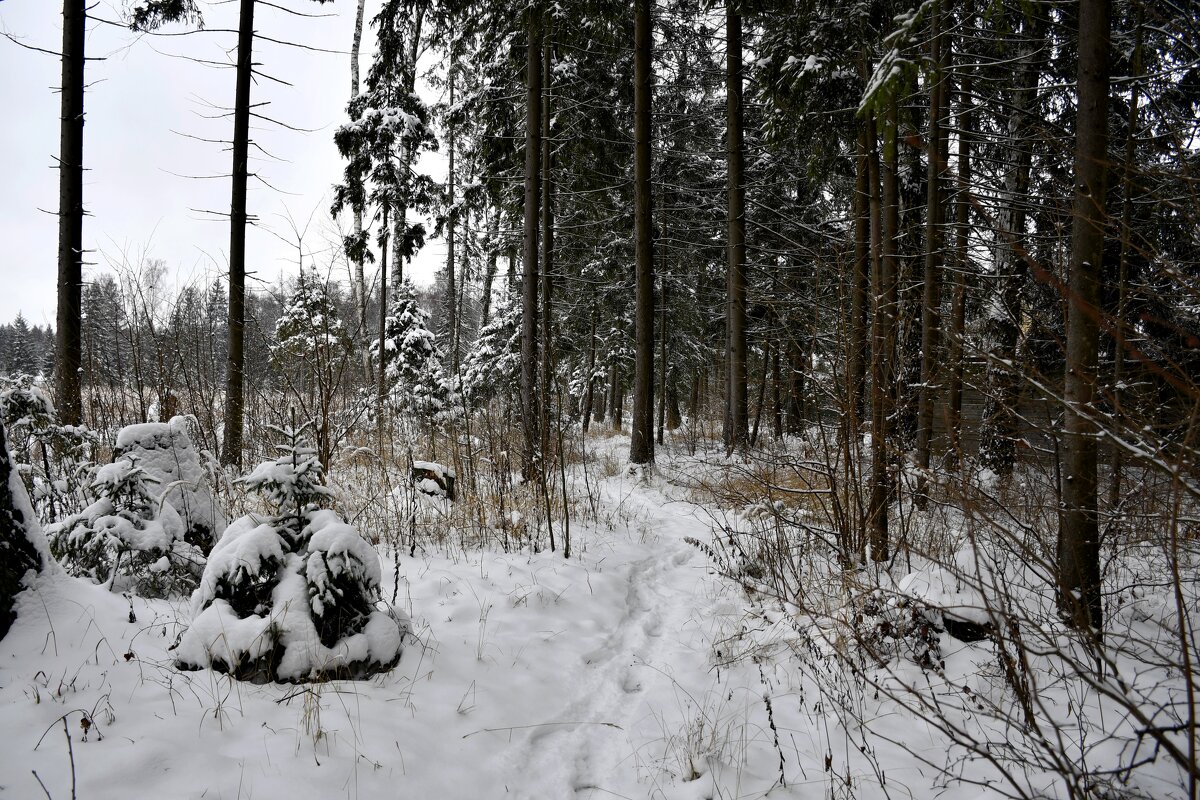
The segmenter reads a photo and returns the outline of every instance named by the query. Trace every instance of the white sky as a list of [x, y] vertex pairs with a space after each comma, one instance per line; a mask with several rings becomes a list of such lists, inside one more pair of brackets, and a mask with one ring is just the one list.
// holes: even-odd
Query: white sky
[[[237, 36], [217, 29], [237, 29], [237, 2], [204, 3], [206, 32], [180, 36], [136, 37], [127, 30], [90, 20], [86, 52], [107, 59], [88, 63], [85, 134], [85, 247], [95, 249], [86, 277], [124, 260], [135, 264], [145, 257], [165, 260], [177, 284], [227, 271], [229, 220], [191, 210], [229, 211], [229, 178], [191, 180], [179, 175], [227, 175], [231, 168], [228, 146], [189, 139], [172, 130], [207, 139], [231, 139], [232, 116], [209, 119], [233, 104], [234, 69], [203, 66], [173, 54], [232, 64]], [[343, 164], [331, 139], [349, 97], [349, 53], [356, 5], [345, 0], [321, 5], [303, 0], [273, 0], [303, 13], [334, 15], [308, 20], [259, 3], [254, 26], [260, 35], [340, 52], [334, 55], [255, 40], [255, 59], [262, 71], [293, 84], [292, 88], [258, 78], [251, 101], [271, 104], [255, 110], [312, 133], [293, 132], [252, 118], [252, 138], [280, 161], [260, 160], [251, 164], [278, 192], [250, 179], [249, 211], [260, 218], [261, 228], [249, 228], [247, 268], [269, 284], [296, 270], [297, 250], [286, 214], [290, 213], [300, 227], [313, 217], [304, 245], [320, 266], [329, 264], [331, 185], [340, 179]], [[28, 50], [0, 37], [0, 107], [6, 110], [0, 129], [0, 322], [11, 321], [20, 310], [31, 323], [53, 325], [55, 319], [57, 231], [56, 212], [58, 173], [52, 168], [58, 147], [60, 61], [54, 56]], [[54, 0], [0, 0], [0, 30], [30, 45], [58, 52], [61, 46], [61, 4]], [[412, 268], [417, 281], [428, 282], [445, 257], [442, 240], [430, 241]], [[368, 0], [361, 65], [364, 80], [374, 44], [368, 24], [379, 2]], [[99, 0], [90, 15], [116, 21], [122, 19], [122, 0]], [[434, 156], [423, 167], [441, 181], [444, 174], [443, 158]], [[292, 242], [290, 246], [262, 227]]]

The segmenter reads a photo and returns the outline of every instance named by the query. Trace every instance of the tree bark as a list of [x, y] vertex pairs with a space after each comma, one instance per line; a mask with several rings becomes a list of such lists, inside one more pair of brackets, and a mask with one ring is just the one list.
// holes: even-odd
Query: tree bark
[[[351, 49], [351, 85], [350, 98], [352, 102], [359, 96], [360, 78], [359, 59], [366, 0], [358, 0], [355, 25]], [[363, 259], [357, 257], [354, 262], [354, 284], [357, 302], [356, 307], [358, 318], [360, 335], [365, 338], [367, 334], [367, 300]], [[353, 212], [353, 232], [356, 238], [361, 236], [363, 228], [362, 210], [356, 207]], [[370, 375], [370, 355], [364, 352], [363, 357], [367, 368], [365, 374]]]
[[871, 560], [885, 561], [889, 554], [889, 532], [888, 507], [892, 492], [890, 465], [891, 416], [895, 403], [895, 362], [898, 256], [896, 239], [899, 227], [899, 198], [897, 128], [898, 115], [895, 100], [888, 107], [882, 169], [876, 169], [881, 175], [881, 215], [882, 229], [879, 236], [881, 254], [873, 283], [874, 309], [872, 348], [873, 379], [872, 395], [871, 490], [868, 509], [868, 542]]
[[[452, 374], [458, 375], [459, 361], [459, 331], [456, 277], [456, 212], [454, 208], [456, 184], [455, 161], [456, 149], [455, 130], [452, 123], [447, 124], [448, 166], [447, 176], [449, 213], [447, 227], [446, 294], [447, 337], [450, 353], [450, 363]], [[448, 68], [448, 87], [449, 103], [452, 108], [455, 101], [455, 68], [452, 64]]]
[[985, 330], [990, 341], [984, 414], [981, 426], [980, 455], [984, 465], [1003, 476], [1010, 475], [1016, 460], [1016, 445], [1019, 433], [1017, 408], [1020, 392], [1017, 348], [1022, 314], [1021, 291], [1027, 271], [1021, 248], [1025, 237], [1027, 200], [1032, 152], [1029, 136], [1037, 94], [1040, 58], [1038, 53], [1043, 44], [1044, 34], [1036, 20], [1027, 22], [1017, 61], [1018, 79], [1013, 92], [1009, 122], [1008, 161], [995, 238], [994, 273], [999, 284], [995, 292], [996, 302], [988, 316]]
[[930, 57], [933, 68], [930, 91], [930, 120], [927, 144], [927, 183], [926, 240], [921, 328], [921, 386], [918, 397], [916, 464], [920, 472], [915, 500], [922, 508], [927, 501], [926, 486], [931, 457], [934, 405], [937, 401], [940, 360], [943, 241], [944, 225], [943, 198], [943, 180], [946, 167], [948, 140], [943, 119], [946, 107], [945, 67], [946, 49], [942, 18], [942, 4], [938, 1], [931, 12], [931, 28]]
[[497, 208], [493, 216], [491, 227], [490, 245], [482, 289], [481, 327], [486, 326], [490, 320], [493, 286], [497, 270], [499, 254], [499, 235], [501, 211]]
[[554, 232], [554, 187], [552, 179], [553, 151], [550, 135], [552, 109], [550, 96], [552, 75], [551, 66], [551, 45], [546, 41], [543, 46], [543, 106], [541, 120], [541, 149], [542, 167], [541, 200], [542, 206], [541, 273], [541, 334], [540, 397], [539, 406], [541, 411], [540, 428], [540, 448], [543, 458], [550, 452], [550, 433], [549, 429], [551, 369]]
[[85, 76], [86, 3], [82, 0], [63, 0], [63, 39], [61, 59], [61, 104], [60, 118], [57, 309], [56, 352], [55, 356], [56, 406], [63, 424], [78, 425], [82, 423], [81, 369], [82, 365], [82, 309], [83, 139]]
[[954, 259], [956, 271], [952, 304], [947, 358], [949, 366], [947, 411], [948, 463], [959, 464], [962, 457], [962, 443], [961, 439], [964, 361], [964, 346], [967, 284], [970, 267], [968, 244], [970, 228], [970, 190], [972, 177], [971, 142], [973, 135], [974, 106], [972, 98], [972, 83], [968, 77], [964, 82], [960, 105], [960, 128], [957, 157], [958, 185], [958, 197], [955, 204], [956, 241]]
[[728, 229], [727, 258], [727, 326], [728, 330], [727, 377], [727, 412], [724, 440], [727, 452], [745, 448], [749, 434], [748, 425], [746, 315], [746, 233], [744, 199], [744, 158], [742, 85], [743, 81], [742, 46], [742, 18], [730, 4], [726, 10], [727, 50], [726, 79], [727, 101], [727, 129], [726, 144], [728, 191], [727, 221]]
[[542, 24], [540, 7], [531, 6], [528, 12], [526, 67], [526, 114], [522, 301], [521, 361], [521, 401], [524, 442], [522, 473], [527, 482], [539, 474], [537, 444], [540, 421], [537, 392], [538, 354], [539, 233], [542, 77]]
[[244, 362], [246, 209], [247, 199], [250, 98], [253, 65], [252, 56], [255, 0], [241, 0], [236, 73], [232, 170], [231, 224], [229, 264], [228, 341], [224, 433], [221, 462], [225, 465], [240, 468], [242, 464], [242, 450], [244, 419]]
[[[1125, 425], [1124, 388], [1126, 373], [1126, 341], [1133, 329], [1128, 320], [1129, 264], [1133, 246], [1133, 195], [1136, 190], [1135, 167], [1140, 91], [1137, 81], [1142, 73], [1144, 6], [1139, 2], [1137, 6], [1137, 20], [1133, 61], [1133, 76], [1136, 82], [1131, 86], [1123, 169], [1123, 196], [1120, 251], [1118, 270], [1116, 335], [1114, 345], [1114, 357], [1111, 392], [1114, 416], [1118, 433], [1123, 433]], [[1109, 489], [1109, 504], [1114, 507], [1118, 504], [1121, 492], [1123, 459], [1123, 449], [1115, 445], [1111, 450], [1110, 462], [1111, 478]]]
[[651, 137], [652, 90], [651, 79], [651, 0], [637, 0], [635, 11], [634, 72], [634, 217], [636, 278], [635, 323], [635, 372], [633, 392], [633, 419], [631, 432], [630, 461], [635, 464], [651, 464], [654, 458], [653, 418], [654, 338], [654, 273], [652, 236]]
[[1075, 180], [1067, 330], [1066, 403], [1063, 497], [1064, 508], [1058, 546], [1059, 608], [1075, 627], [1098, 637], [1103, 629], [1097, 505], [1097, 429], [1093, 417], [1097, 375], [1101, 283], [1104, 240], [1108, 129], [1110, 0], [1080, 0], [1078, 94], [1074, 174]]

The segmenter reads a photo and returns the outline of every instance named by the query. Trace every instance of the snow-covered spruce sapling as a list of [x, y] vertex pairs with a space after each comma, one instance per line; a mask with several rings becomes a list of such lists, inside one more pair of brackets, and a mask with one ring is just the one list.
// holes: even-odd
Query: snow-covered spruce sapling
[[390, 669], [399, 661], [406, 624], [389, 609], [380, 609], [380, 563], [374, 548], [333, 511], [319, 507], [332, 493], [322, 482], [323, 471], [314, 449], [301, 444], [302, 427], [277, 430], [288, 440], [277, 459], [260, 464], [241, 482], [264, 495], [277, 512], [263, 519], [250, 514], [233, 522], [212, 552], [201, 582], [192, 599], [194, 621], [182, 637], [177, 653], [177, 665], [184, 669], [212, 668], [251, 681], [308, 681], [335, 678], [361, 678]]
[[51, 398], [31, 375], [18, 375], [11, 378], [0, 376], [0, 416], [7, 428], [10, 451], [40, 520], [45, 523], [80, 510], [87, 504], [86, 487], [92, 465], [90, 454], [98, 443], [97, 435], [85, 426], [61, 425]]
[[126, 454], [117, 457], [113, 462], [93, 468], [87, 490], [92, 502], [81, 512], [47, 528], [51, 550], [70, 574], [106, 584], [115, 591], [133, 591], [143, 596], [156, 597], [187, 593], [194, 588], [204, 562], [202, 553], [184, 540], [185, 525], [173, 505], [154, 497], [149, 485], [158, 482], [137, 463], [136, 455]]

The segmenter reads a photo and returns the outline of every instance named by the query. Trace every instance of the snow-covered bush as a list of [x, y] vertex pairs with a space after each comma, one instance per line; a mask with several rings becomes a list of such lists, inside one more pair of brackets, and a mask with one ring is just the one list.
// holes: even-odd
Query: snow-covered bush
[[223, 532], [227, 523], [209, 487], [207, 472], [189, 434], [187, 417], [176, 416], [166, 423], [149, 423], [127, 426], [117, 436], [115, 453], [134, 457], [137, 464], [152, 481], [148, 489], [152, 498], [157, 501], [164, 498], [178, 513], [184, 524], [184, 540], [207, 553]]
[[87, 501], [85, 489], [92, 463], [89, 455], [99, 441], [95, 433], [84, 426], [62, 425], [49, 395], [31, 375], [18, 375], [12, 378], [0, 377], [0, 416], [8, 430], [8, 445], [25, 488], [42, 522], [47, 522], [83, 508]]
[[93, 500], [84, 510], [50, 526], [47, 531], [51, 550], [70, 574], [108, 584], [113, 590], [132, 591], [148, 598], [186, 593], [194, 588], [204, 562], [203, 554], [194, 546], [186, 542], [184, 523], [172, 505], [155, 498], [151, 485], [158, 482], [137, 462], [136, 455], [119, 455], [112, 463], [94, 467], [88, 488]]
[[18, 475], [15, 463], [8, 449], [3, 421], [0, 421], [0, 640], [6, 635], [17, 614], [14, 609], [15, 596], [26, 586], [26, 579], [31, 570], [35, 572], [41, 571], [47, 563], [45, 541], [24, 486]]
[[334, 678], [361, 678], [390, 669], [399, 661], [406, 624], [392, 610], [379, 608], [381, 573], [378, 555], [361, 535], [332, 511], [318, 506], [331, 492], [321, 483], [322, 469], [314, 450], [299, 443], [300, 430], [282, 431], [289, 441], [278, 458], [261, 464], [242, 482], [264, 495], [278, 513], [262, 519], [252, 515], [234, 521], [214, 548], [192, 602], [194, 620], [180, 641], [176, 664], [183, 669], [210, 668], [252, 681], [307, 681]]

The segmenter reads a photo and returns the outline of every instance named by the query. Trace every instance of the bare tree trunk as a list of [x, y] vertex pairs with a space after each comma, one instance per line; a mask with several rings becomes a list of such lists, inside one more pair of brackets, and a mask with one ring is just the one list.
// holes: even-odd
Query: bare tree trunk
[[728, 348], [727, 359], [727, 414], [724, 440], [727, 451], [745, 448], [748, 436], [748, 415], [747, 378], [745, 237], [743, 116], [742, 93], [742, 19], [729, 4], [726, 11], [727, 49], [726, 81], [727, 99], [727, 131], [726, 144], [728, 188], [727, 301]]
[[654, 315], [654, 273], [652, 231], [651, 148], [652, 78], [651, 51], [652, 43], [651, 0], [637, 0], [635, 8], [634, 75], [634, 209], [636, 284], [635, 329], [635, 372], [633, 392], [633, 419], [631, 431], [630, 462], [636, 464], [651, 464], [654, 459], [653, 419]]
[[379, 355], [377, 393], [377, 426], [379, 454], [383, 453], [386, 411], [387, 386], [385, 337], [386, 333], [387, 307], [388, 294], [387, 290], [388, 280], [388, 209], [385, 205], [382, 214], [381, 224], [382, 238], [380, 245], [380, 270], [379, 274], [380, 290], [380, 300], [378, 326]]
[[253, 69], [252, 61], [254, 0], [241, 0], [237, 56], [233, 148], [230, 251], [229, 256], [228, 351], [227, 357], [224, 438], [221, 460], [224, 465], [240, 468], [242, 461], [244, 414], [244, 340], [245, 310], [245, 244], [246, 240], [249, 127], [251, 82]]
[[63, 424], [76, 425], [82, 424], [82, 400], [81, 383], [82, 351], [81, 334], [82, 320], [83, 128], [84, 124], [85, 50], [87, 10], [85, 0], [63, 0], [63, 39], [61, 59], [61, 103], [60, 120], [57, 307], [56, 352], [55, 357], [56, 403]]
[[494, 281], [496, 274], [499, 255], [499, 235], [501, 211], [497, 208], [491, 224], [491, 241], [483, 283], [482, 292], [481, 327], [488, 325], [490, 317], [493, 288]]
[[591, 311], [586, 380], [586, 388], [581, 417], [581, 425], [582, 433], [586, 436], [589, 430], [593, 408], [595, 393], [596, 332], [598, 311], [593, 303]]
[[948, 464], [959, 464], [962, 454], [961, 436], [964, 362], [964, 346], [967, 284], [970, 265], [968, 246], [970, 217], [970, 191], [972, 175], [971, 156], [971, 142], [973, 135], [974, 105], [971, 98], [972, 84], [968, 76], [961, 91], [960, 126], [957, 159], [958, 181], [958, 196], [955, 206], [956, 239], [954, 260], [956, 271], [951, 316], [947, 358], [949, 365], [947, 415], [948, 451]]
[[[454, 208], [456, 181], [455, 167], [456, 143], [454, 125], [450, 123], [447, 130], [448, 162], [447, 177], [449, 214], [447, 225], [446, 297], [447, 337], [450, 352], [451, 372], [457, 376], [459, 364], [459, 331], [456, 278], [456, 262], [455, 241], [457, 214]], [[450, 107], [455, 103], [455, 69], [452, 63], [448, 68], [448, 90]]]
[[1080, 0], [1078, 86], [1075, 163], [1075, 186], [1069, 290], [1065, 392], [1066, 406], [1062, 521], [1058, 546], [1059, 607], [1077, 628], [1099, 636], [1103, 630], [1097, 501], [1097, 431], [1093, 416], [1097, 378], [1100, 301], [1104, 239], [1108, 125], [1110, 0]]
[[[1126, 365], [1125, 353], [1126, 339], [1133, 332], [1128, 319], [1129, 263], [1133, 245], [1133, 195], [1136, 189], [1134, 175], [1140, 92], [1136, 81], [1132, 86], [1128, 112], [1123, 171], [1123, 197], [1120, 252], [1118, 271], [1118, 293], [1116, 329], [1119, 333], [1114, 344], [1114, 357], [1112, 381], [1112, 394], [1113, 412], [1118, 432], [1124, 432], [1125, 414], [1123, 400]], [[1110, 459], [1111, 479], [1109, 490], [1109, 504], [1115, 507], [1120, 500], [1122, 477], [1122, 447], [1112, 446]], [[1135, 82], [1142, 74], [1142, 64], [1144, 8], [1140, 1], [1137, 5], [1137, 21], [1133, 59], [1133, 75]]]
[[541, 269], [541, 311], [540, 420], [540, 449], [544, 460], [550, 451], [549, 419], [551, 407], [550, 402], [552, 327], [553, 264], [554, 248], [554, 188], [552, 180], [553, 157], [551, 135], [551, 99], [552, 61], [551, 45], [545, 41], [542, 48], [543, 66], [543, 104], [541, 120], [541, 147], [542, 169], [541, 196], [542, 210]]
[[857, 428], [865, 413], [865, 394], [867, 347], [867, 318], [869, 310], [870, 242], [869, 186], [866, 126], [859, 124], [855, 160], [856, 180], [853, 204], [854, 222], [854, 264], [851, 279], [851, 307], [846, 375], [847, 385], [847, 411], [852, 420], [852, 428], [857, 436]]
[[660, 317], [659, 322], [659, 363], [658, 367], [659, 379], [656, 443], [661, 446], [664, 442], [664, 431], [666, 422], [667, 388], [667, 295], [666, 274], [661, 280], [659, 308]]
[[[360, 82], [359, 59], [366, 0], [358, 0], [355, 25], [351, 49], [351, 89], [350, 96], [351, 102], [358, 97]], [[354, 289], [356, 294], [358, 318], [360, 335], [365, 338], [367, 334], [367, 300], [363, 258], [355, 258], [354, 263]], [[362, 209], [355, 207], [353, 214], [353, 233], [356, 238], [361, 236], [363, 228]], [[366, 375], [370, 375], [370, 356], [365, 351], [363, 355]]]
[[524, 231], [521, 354], [521, 398], [524, 445], [522, 473], [527, 482], [541, 472], [537, 467], [537, 436], [540, 429], [540, 411], [537, 403], [539, 259], [539, 232], [542, 82], [542, 13], [540, 8], [532, 6], [528, 9], [526, 75], [526, 116], [524, 206]]
[[1000, 284], [994, 293], [998, 299], [987, 319], [986, 332], [990, 341], [984, 416], [981, 424], [980, 455], [985, 466], [1004, 476], [1011, 474], [1015, 462], [1018, 433], [1017, 407], [1020, 391], [1017, 348], [1022, 314], [1021, 291], [1027, 271], [1021, 248], [1025, 236], [1027, 199], [1032, 153], [1029, 135], [1036, 100], [1040, 58], [1039, 51], [1045, 41], [1041, 26], [1031, 18], [1027, 23], [1016, 66], [1018, 75], [1009, 122], [1008, 162], [1001, 208], [997, 215], [994, 273]]
[[937, 1], [931, 14], [932, 39], [930, 45], [930, 56], [934, 69], [930, 91], [930, 126], [927, 144], [927, 182], [926, 245], [921, 328], [921, 386], [918, 399], [916, 461], [920, 473], [915, 500], [921, 508], [927, 503], [926, 482], [930, 464], [933, 429], [934, 405], [937, 401], [940, 365], [943, 240], [944, 236], [943, 182], [948, 156], [948, 138], [943, 119], [947, 105], [945, 84], [948, 49], [945, 45], [942, 4]]
[[871, 491], [868, 509], [868, 541], [871, 558], [876, 561], [887, 560], [889, 552], [888, 506], [892, 492], [890, 465], [891, 416], [895, 403], [895, 360], [898, 258], [896, 239], [899, 227], [898, 157], [897, 138], [897, 108], [894, 99], [888, 108], [882, 169], [874, 170], [881, 174], [881, 212], [882, 230], [880, 234], [881, 255], [873, 287], [874, 298], [873, 345], [872, 438]]

